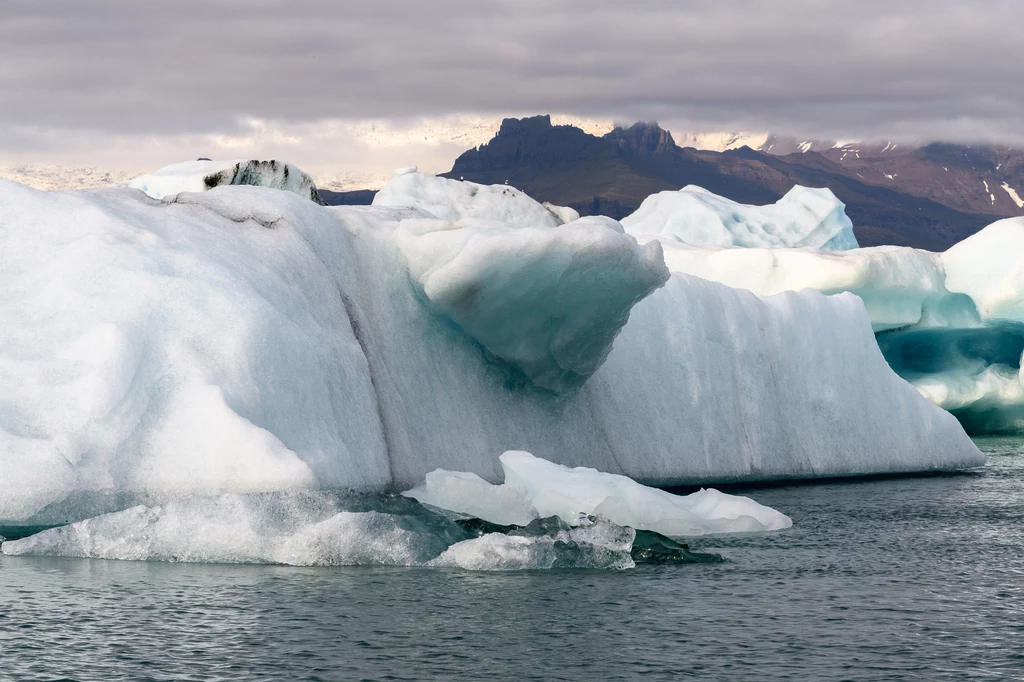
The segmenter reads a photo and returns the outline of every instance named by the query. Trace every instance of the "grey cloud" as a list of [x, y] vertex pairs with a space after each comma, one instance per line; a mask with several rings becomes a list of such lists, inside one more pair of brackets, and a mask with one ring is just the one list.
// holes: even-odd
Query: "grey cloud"
[[833, 137], [903, 136], [1022, 140], [1020, 111], [1024, 108], [1024, 63], [1016, 34], [1020, 19], [1019, 0], [971, 2], [944, 0], [628, 0], [460, 0], [343, 2], [240, 0], [161, 3], [96, 0], [6, 0], [0, 20], [0, 125], [137, 134], [231, 133], [242, 115], [296, 123], [326, 118], [394, 118], [462, 112], [553, 111], [625, 120], [654, 119], [705, 129], [764, 129]]

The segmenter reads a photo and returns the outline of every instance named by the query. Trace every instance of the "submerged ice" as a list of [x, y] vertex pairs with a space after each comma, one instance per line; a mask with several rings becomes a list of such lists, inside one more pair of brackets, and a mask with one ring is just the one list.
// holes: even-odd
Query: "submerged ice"
[[[563, 568], [629, 569], [636, 561], [686, 563], [718, 560], [716, 555], [698, 554], [658, 533], [655, 525], [679, 535], [780, 529], [790, 526], [788, 517], [748, 500], [718, 493], [714, 505], [708, 505], [699, 494], [682, 498], [591, 469], [568, 469], [521, 452], [507, 452], [500, 458], [509, 478], [525, 482], [493, 486], [470, 474], [434, 471], [421, 486], [403, 497], [322, 491], [228, 494], [212, 497], [188, 496], [157, 505], [141, 505], [47, 530], [0, 545], [3, 554], [14, 556], [35, 555], [154, 561], [282, 564], [309, 566], [373, 565], [452, 567], [473, 570], [509, 570]], [[561, 511], [543, 516], [536, 511], [553, 505]], [[530, 494], [530, 512], [523, 514], [524, 490]], [[561, 508], [567, 505], [580, 511], [566, 514]], [[417, 497], [431, 506], [422, 506], [409, 497]], [[480, 512], [468, 520], [461, 512]], [[768, 523], [753, 523], [752, 513]], [[628, 525], [629, 518], [641, 520], [640, 525]]]
[[807, 291], [766, 297], [666, 270], [658, 243], [640, 243], [615, 220], [558, 214], [510, 188], [480, 186], [411, 172], [394, 178], [377, 206], [324, 208], [297, 193], [230, 184], [199, 193], [182, 191], [159, 201], [131, 188], [43, 193], [0, 181], [0, 379], [9, 390], [0, 395], [0, 519], [39, 523], [74, 521], [139, 502], [158, 506], [181, 496], [318, 488], [376, 491], [408, 489], [436, 469], [469, 472], [494, 483], [503, 473], [489, 454], [519, 447], [566, 467], [587, 466], [654, 485], [934, 470], [980, 465], [982, 458], [952, 417], [931, 405], [889, 369], [878, 349], [861, 299]]

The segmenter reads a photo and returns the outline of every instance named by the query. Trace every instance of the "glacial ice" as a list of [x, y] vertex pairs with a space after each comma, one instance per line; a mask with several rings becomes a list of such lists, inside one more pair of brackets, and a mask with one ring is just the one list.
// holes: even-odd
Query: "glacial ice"
[[463, 568], [469, 570], [528, 570], [558, 568], [629, 569], [635, 565], [630, 553], [637, 532], [602, 519], [585, 528], [553, 527], [544, 523], [506, 533], [494, 532], [476, 536], [440, 514], [432, 513], [413, 502], [404, 503], [378, 496], [349, 496], [313, 491], [285, 493], [226, 494], [211, 498], [187, 497], [154, 506], [138, 506], [43, 531], [21, 539], [3, 542], [0, 549], [6, 556], [54, 556], [100, 559], [202, 563], [278, 564], [300, 566], [421, 566]]
[[478, 219], [505, 223], [512, 227], [546, 228], [558, 226], [564, 222], [557, 208], [549, 209], [516, 188], [505, 185], [495, 185], [491, 186], [451, 179], [440, 178], [428, 173], [407, 172], [395, 177], [376, 193], [373, 202], [374, 206], [417, 208], [438, 219], [455, 222], [465, 219]]
[[1001, 219], [950, 248], [939, 257], [946, 274], [946, 286], [950, 291], [967, 295], [974, 302], [981, 318], [985, 320], [1008, 320], [1024, 323], [1024, 217]]
[[769, 531], [787, 528], [793, 524], [789, 518], [746, 497], [727, 495], [713, 489], [705, 489], [687, 496], [680, 496], [642, 485], [625, 476], [610, 474], [586, 467], [568, 468], [520, 451], [508, 451], [499, 457], [505, 476], [504, 484], [493, 485], [472, 474], [439, 470], [429, 473], [424, 484], [402, 494], [425, 504], [474, 516], [499, 525], [525, 525], [536, 518], [557, 517], [574, 526], [579, 513], [600, 516], [617, 525], [652, 531], [671, 537], [689, 537], [715, 533]]
[[[425, 197], [469, 202], [442, 222], [414, 197], [403, 205], [323, 208], [297, 194], [246, 186], [224, 186], [159, 202], [128, 188], [44, 193], [0, 181], [0, 380], [8, 390], [0, 395], [0, 520], [40, 523], [73, 521], [140, 503], [159, 505], [185, 494], [209, 495], [313, 487], [374, 491], [410, 488], [435, 469], [472, 472], [492, 482], [502, 475], [492, 454], [516, 447], [566, 466], [587, 466], [657, 485], [930, 470], [975, 466], [984, 461], [952, 417], [932, 406], [884, 365], [860, 299], [805, 291], [764, 297], [678, 273], [642, 299], [666, 277], [655, 245], [641, 246], [609, 219], [580, 219], [564, 225], [533, 200], [500, 186], [476, 192], [488, 201], [451, 194], [452, 181], [412, 173], [392, 179], [385, 197], [418, 186]], [[535, 304], [550, 326], [538, 324]], [[469, 306], [454, 293], [478, 299]]]
[[128, 186], [139, 190], [156, 199], [163, 199], [185, 192], [200, 192], [224, 185], [250, 185], [290, 191], [320, 204], [324, 204], [312, 178], [294, 165], [274, 160], [200, 160], [169, 165], [152, 173], [140, 176], [128, 182]]
[[892, 245], [828, 253], [813, 249], [780, 249], [701, 247], [653, 236], [639, 237], [640, 242], [661, 241], [670, 271], [686, 273], [765, 295], [811, 288], [829, 294], [852, 292], [863, 300], [885, 358], [899, 375], [912, 383], [932, 402], [954, 413], [971, 433], [1024, 430], [1024, 390], [1020, 373], [1024, 339], [1024, 261], [1019, 254], [1024, 246], [1024, 217], [998, 221], [941, 254]]
[[468, 570], [509, 570], [563, 568], [592, 568], [624, 570], [636, 566], [631, 554], [635, 534], [635, 529], [619, 526], [599, 518], [594, 524], [583, 527], [558, 529], [554, 532], [540, 536], [494, 533], [456, 543], [430, 562], [429, 566], [462, 568]]
[[760, 206], [740, 204], [690, 184], [679, 191], [665, 191], [649, 196], [634, 213], [621, 220], [627, 231], [634, 235], [649, 235], [676, 240], [693, 245], [779, 248], [784, 247], [811, 247], [826, 251], [839, 251], [858, 247], [850, 219], [846, 216], [845, 207], [830, 190], [795, 186], [775, 204]]

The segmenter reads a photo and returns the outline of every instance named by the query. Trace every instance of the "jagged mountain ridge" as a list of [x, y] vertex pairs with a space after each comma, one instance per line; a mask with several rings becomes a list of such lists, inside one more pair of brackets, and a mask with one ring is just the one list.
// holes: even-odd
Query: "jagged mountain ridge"
[[[947, 160], [944, 167], [934, 158], [946, 159], [954, 145], [931, 145], [894, 155], [848, 153], [854, 147], [822, 144], [823, 152], [812, 151], [813, 144], [794, 154], [778, 155], [745, 147], [719, 152], [678, 146], [670, 133], [654, 123], [640, 123], [596, 137], [571, 126], [553, 126], [547, 116], [505, 120], [494, 139], [459, 156], [447, 176], [491, 184], [510, 183], [540, 200], [571, 206], [583, 214], [603, 214], [621, 218], [633, 211], [648, 194], [694, 184], [737, 201], [762, 204], [777, 200], [795, 184], [831, 188], [846, 205], [862, 245], [899, 244], [941, 251], [1001, 217], [1024, 214], [1024, 206], [991, 201], [986, 210], [942, 182], [957, 169], [966, 179], [971, 159], [957, 165]], [[869, 178], [864, 165], [874, 158], [903, 164], [904, 170]], [[1008, 149], [1005, 161], [986, 161], [993, 168], [1000, 163], [1007, 173], [1020, 172], [1022, 158]], [[960, 179], [963, 188], [974, 181]], [[906, 181], [895, 181], [901, 171]], [[998, 152], [986, 151], [979, 159]], [[916, 175], [907, 168], [921, 168]]]

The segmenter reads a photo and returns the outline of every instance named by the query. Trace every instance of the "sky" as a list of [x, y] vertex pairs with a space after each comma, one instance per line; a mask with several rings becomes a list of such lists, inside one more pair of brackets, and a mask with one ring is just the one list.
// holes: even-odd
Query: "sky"
[[1021, 0], [628, 0], [382, 0], [362, 1], [177, 0], [170, 2], [94, 0], [0, 0], [0, 164], [75, 164], [146, 169], [201, 155], [223, 158], [274, 155], [305, 165], [371, 173], [410, 162], [442, 167], [504, 115], [558, 113], [596, 121], [656, 120], [673, 131], [771, 131], [803, 138], [927, 140], [1024, 144], [1024, 52], [1020, 38]]

